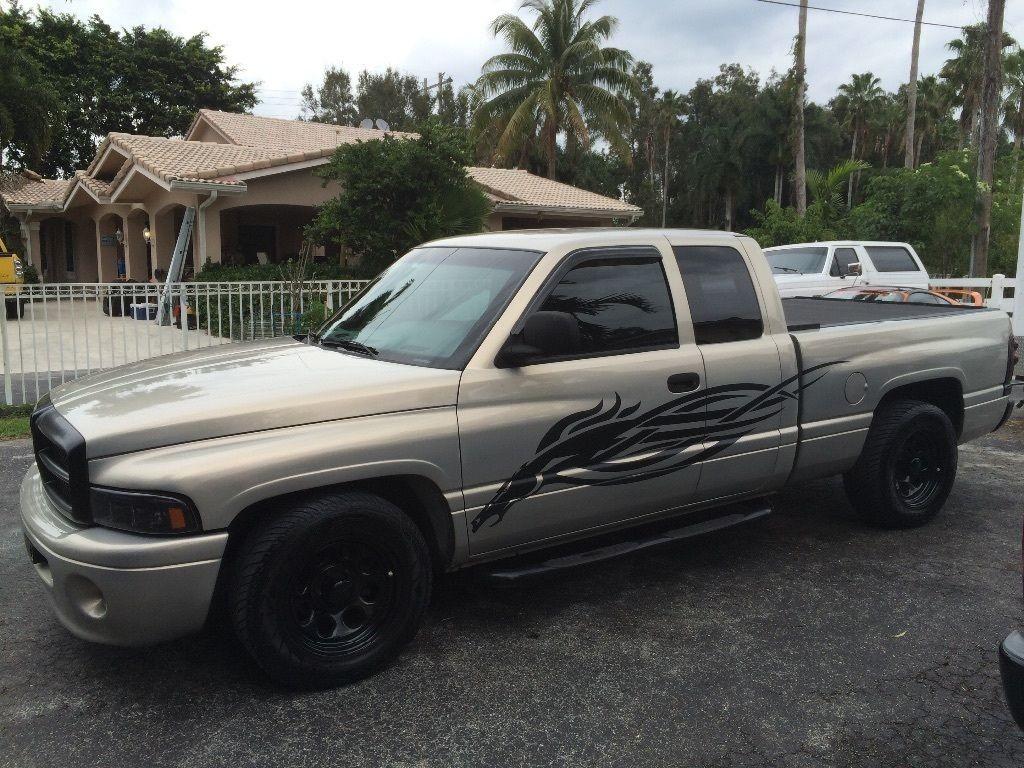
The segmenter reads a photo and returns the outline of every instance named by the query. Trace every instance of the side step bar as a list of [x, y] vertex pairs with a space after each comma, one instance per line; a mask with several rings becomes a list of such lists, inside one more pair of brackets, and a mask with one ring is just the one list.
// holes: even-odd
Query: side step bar
[[536, 561], [508, 567], [496, 567], [488, 572], [488, 577], [501, 582], [510, 582], [522, 578], [560, 571], [592, 563], [604, 561], [645, 550], [657, 546], [705, 534], [751, 521], [766, 516], [772, 512], [771, 504], [765, 499], [750, 503], [728, 506], [721, 509], [722, 514], [701, 521], [591, 549], [558, 556], [540, 562]]

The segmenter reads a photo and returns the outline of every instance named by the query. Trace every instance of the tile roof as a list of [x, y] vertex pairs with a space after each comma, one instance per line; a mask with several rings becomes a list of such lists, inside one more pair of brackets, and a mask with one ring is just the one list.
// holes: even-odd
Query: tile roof
[[470, 177], [484, 188], [496, 202], [496, 209], [525, 205], [544, 208], [589, 211], [605, 211], [633, 215], [643, 213], [640, 208], [622, 201], [539, 176], [524, 170], [483, 167], [468, 167], [467, 171]]
[[20, 174], [6, 173], [0, 173], [0, 196], [6, 204], [15, 205], [28, 205], [44, 207], [60, 207], [66, 193], [71, 184], [71, 180], [32, 179]]
[[[72, 180], [41, 180], [11, 175], [0, 179], [0, 198], [10, 204], [45, 204], [60, 208], [78, 184], [106, 203], [134, 166], [139, 167], [163, 182], [196, 182], [244, 189], [245, 184], [234, 177], [240, 174], [329, 157], [339, 145], [381, 138], [383, 131], [232, 113], [201, 109], [184, 140], [113, 132], [103, 140], [88, 171], [77, 171]], [[480, 167], [471, 167], [466, 170], [495, 203], [495, 210], [539, 209], [543, 210], [637, 216], [642, 209], [621, 201], [518, 170]], [[111, 146], [126, 157], [110, 182], [94, 176]], [[189, 140], [200, 120], [206, 120], [227, 143]], [[415, 138], [417, 134], [392, 131], [394, 136]]]
[[[188, 135], [190, 135], [199, 119], [203, 118], [233, 144], [291, 152], [299, 152], [334, 148], [342, 144], [382, 138], [386, 132], [375, 129], [275, 118], [244, 114], [202, 109]], [[415, 133], [392, 131], [391, 135], [402, 138], [417, 138]]]

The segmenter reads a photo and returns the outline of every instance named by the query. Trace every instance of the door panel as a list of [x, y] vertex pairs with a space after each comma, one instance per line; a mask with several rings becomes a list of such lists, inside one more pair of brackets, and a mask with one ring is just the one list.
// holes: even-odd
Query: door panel
[[668, 377], [692, 371], [704, 378], [700, 352], [692, 345], [685, 348], [506, 369], [467, 369], [461, 382], [458, 408], [470, 550], [474, 555], [607, 524], [687, 504], [697, 489], [704, 422], [701, 384], [695, 392], [680, 394], [669, 392]]

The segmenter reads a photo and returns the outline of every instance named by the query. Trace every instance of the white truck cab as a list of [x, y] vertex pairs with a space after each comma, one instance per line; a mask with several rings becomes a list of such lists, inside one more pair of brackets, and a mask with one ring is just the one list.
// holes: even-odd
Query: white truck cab
[[913, 247], [906, 243], [871, 241], [827, 241], [772, 247], [764, 250], [782, 297], [817, 296], [839, 289], [859, 285], [884, 285], [929, 288], [929, 276]]

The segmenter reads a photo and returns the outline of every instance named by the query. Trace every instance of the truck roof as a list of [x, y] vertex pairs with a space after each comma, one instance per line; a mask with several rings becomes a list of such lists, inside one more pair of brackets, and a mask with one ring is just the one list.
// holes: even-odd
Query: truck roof
[[712, 238], [720, 240], [725, 237], [739, 237], [740, 233], [716, 230], [614, 227], [584, 227], [580, 228], [556, 228], [509, 230], [497, 232], [487, 232], [440, 239], [424, 244], [432, 246], [448, 246], [506, 248], [521, 248], [547, 251], [555, 247], [577, 244], [582, 245], [594, 245], [597, 240], [602, 244], [635, 243], [638, 238], [661, 237]]

